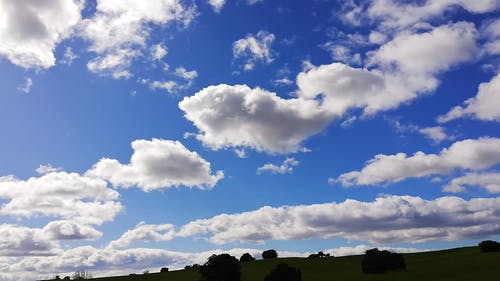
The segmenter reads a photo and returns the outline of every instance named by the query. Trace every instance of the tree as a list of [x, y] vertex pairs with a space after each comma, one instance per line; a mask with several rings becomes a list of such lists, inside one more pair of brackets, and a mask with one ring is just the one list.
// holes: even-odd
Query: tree
[[165, 273], [169, 271], [170, 270], [166, 267], [164, 267], [160, 269], [160, 273]]
[[489, 252], [500, 252], [500, 243], [495, 241], [490, 240], [486, 240], [479, 243], [479, 245], [480, 251], [484, 253]]
[[301, 275], [301, 271], [298, 269], [294, 267], [288, 266], [287, 264], [283, 263], [277, 265], [264, 279], [264, 281], [302, 281]]
[[362, 261], [362, 271], [365, 273], [383, 273], [389, 270], [402, 270], [406, 269], [406, 265], [403, 256], [397, 253], [392, 253], [386, 250], [380, 251], [377, 247], [366, 251], [365, 255]]
[[73, 275], [73, 280], [78, 280], [91, 279], [92, 277], [91, 273], [87, 271], [83, 270], [77, 270]]
[[240, 281], [241, 275], [241, 267], [239, 262], [237, 258], [228, 254], [222, 254], [218, 255], [212, 255], [205, 264], [199, 267], [199, 271], [202, 276], [200, 280], [203, 281]]
[[262, 258], [264, 259], [268, 259], [277, 258], [278, 256], [277, 252], [273, 249], [268, 249], [270, 250], [266, 250], [262, 252]]
[[331, 255], [327, 253], [328, 254], [325, 254], [321, 251], [320, 251], [316, 254], [311, 254], [307, 257], [310, 258], [320, 258], [331, 257]]
[[240, 258], [240, 262], [250, 262], [255, 260], [255, 258], [248, 253], [244, 253]]

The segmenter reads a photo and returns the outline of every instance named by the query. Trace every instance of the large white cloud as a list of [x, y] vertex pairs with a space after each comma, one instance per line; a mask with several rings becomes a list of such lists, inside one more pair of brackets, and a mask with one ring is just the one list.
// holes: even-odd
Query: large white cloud
[[43, 256], [54, 255], [58, 253], [58, 247], [57, 243], [48, 238], [40, 229], [7, 224], [0, 224], [0, 256]]
[[13, 64], [26, 68], [48, 68], [55, 65], [55, 60], [54, 51], [58, 43], [71, 35], [74, 26], [80, 22], [81, 18], [80, 12], [83, 7], [83, 1], [79, 0], [60, 0], [46, 1], [30, 0], [22, 1], [0, 0], [0, 36], [1, 40], [0, 49], [0, 56], [4, 56]]
[[332, 120], [333, 115], [319, 108], [317, 101], [292, 98], [284, 99], [271, 92], [258, 88], [252, 89], [245, 85], [237, 85], [233, 86], [223, 84], [215, 86], [210, 86], [201, 90], [191, 97], [185, 97], [179, 104], [179, 108], [185, 113], [185, 118], [194, 123], [200, 132], [195, 136], [206, 145], [215, 150], [232, 147], [247, 147], [270, 153], [289, 153], [303, 150], [302, 143], [306, 138], [319, 132]]
[[458, 240], [483, 237], [500, 233], [500, 198], [488, 198], [472, 199], [467, 201], [457, 197], [443, 197], [432, 200], [425, 200], [419, 197], [405, 196], [388, 196], [379, 198], [371, 202], [362, 202], [350, 199], [340, 203], [332, 203], [292, 206], [274, 207], [263, 207], [255, 211], [233, 214], [222, 214], [211, 218], [192, 221], [181, 228], [178, 235], [183, 237], [196, 236], [206, 237], [213, 243], [221, 244], [236, 241], [258, 243], [270, 240], [290, 240], [316, 238], [327, 238], [340, 237], [377, 243], [394, 243], [401, 242], [416, 243], [433, 240]]
[[114, 186], [127, 187], [137, 186], [147, 191], [155, 189], [172, 187], [177, 186], [183, 186], [203, 188], [212, 188], [224, 175], [222, 171], [219, 171], [215, 174], [211, 174], [210, 163], [205, 160], [195, 152], [189, 150], [181, 143], [177, 141], [158, 139], [150, 140], [136, 140], [132, 142], [132, 147], [134, 151], [128, 164], [122, 164], [116, 159], [103, 158], [85, 173], [89, 176], [101, 178], [111, 182]]
[[465, 106], [457, 106], [453, 108], [446, 114], [438, 117], [438, 122], [443, 123], [460, 118], [469, 117], [475, 119], [500, 122], [500, 74], [495, 75], [489, 82], [481, 83], [477, 94], [475, 97], [468, 99], [464, 102]]
[[187, 26], [196, 14], [194, 6], [188, 6], [181, 0], [158, 0], [142, 1], [128, 0], [114, 1], [98, 0], [95, 15], [88, 19], [83, 20], [81, 28], [83, 37], [91, 43], [90, 50], [98, 55], [88, 63], [88, 68], [93, 72], [107, 75], [111, 75], [116, 78], [129, 77], [132, 75], [128, 69], [134, 58], [142, 54], [141, 50], [147, 46], [150, 33], [151, 32], [150, 25], [163, 25], [173, 22], [179, 22]]
[[345, 173], [338, 177], [337, 181], [341, 182], [343, 186], [364, 185], [370, 185], [399, 182], [408, 178], [416, 178], [439, 174], [447, 174], [457, 169], [476, 170], [480, 170], [492, 167], [500, 162], [500, 138], [481, 138], [477, 139], [469, 139], [453, 143], [449, 148], [443, 148], [439, 154], [429, 154], [419, 151], [408, 157], [405, 153], [400, 153], [393, 155], [388, 155], [380, 154], [368, 161], [366, 166], [360, 171], [354, 171]]
[[165, 241], [173, 239], [175, 236], [175, 226], [171, 224], [166, 224], [158, 225], [148, 224], [141, 222], [134, 227], [134, 228], [129, 230], [117, 239], [110, 242], [107, 247], [115, 249], [128, 247], [132, 243], [136, 241]]
[[119, 194], [115, 191], [107, 187], [107, 183], [103, 180], [79, 175], [75, 173], [59, 172], [51, 172], [39, 177], [33, 177], [26, 180], [17, 179], [12, 176], [0, 177], [0, 198], [8, 201], [0, 206], [0, 214], [13, 216], [23, 218], [29, 218], [37, 216], [44, 216], [68, 219], [86, 224], [101, 224], [108, 221], [112, 221], [116, 215], [122, 211], [122, 205], [117, 201]]
[[91, 240], [100, 238], [102, 236], [102, 232], [98, 231], [94, 228], [92, 226], [78, 223], [78, 222], [66, 220], [62, 220], [58, 221], [51, 221], [42, 229], [42, 233], [47, 237], [52, 240]]

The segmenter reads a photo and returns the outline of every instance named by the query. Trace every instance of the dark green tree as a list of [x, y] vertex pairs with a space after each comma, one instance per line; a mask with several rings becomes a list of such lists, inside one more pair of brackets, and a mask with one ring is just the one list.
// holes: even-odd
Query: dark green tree
[[266, 250], [262, 252], [262, 258], [264, 259], [268, 259], [277, 258], [278, 256], [277, 252], [273, 249], [268, 249], [270, 250]]
[[255, 260], [255, 258], [248, 253], [244, 253], [240, 258], [240, 262], [250, 262]]
[[480, 251], [484, 253], [489, 252], [500, 252], [500, 243], [495, 241], [490, 240], [486, 240], [479, 243], [479, 245]]
[[241, 267], [239, 262], [237, 258], [228, 254], [221, 254], [219, 255], [212, 255], [205, 264], [199, 267], [199, 271], [201, 275], [200, 281], [240, 281], [241, 275]]

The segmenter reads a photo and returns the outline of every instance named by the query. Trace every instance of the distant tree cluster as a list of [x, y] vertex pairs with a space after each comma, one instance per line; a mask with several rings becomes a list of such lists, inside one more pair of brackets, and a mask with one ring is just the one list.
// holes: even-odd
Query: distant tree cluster
[[80, 280], [91, 279], [92, 277], [91, 273], [89, 271], [81, 270], [77, 270], [73, 275], [73, 280]]
[[262, 252], [262, 258], [264, 259], [268, 259], [277, 258], [278, 256], [277, 251], [273, 249], [268, 249], [270, 250], [266, 250]]
[[490, 240], [486, 240], [479, 243], [479, 245], [480, 251], [484, 253], [489, 252], [500, 252], [500, 243], [495, 241]]
[[300, 270], [294, 267], [292, 267], [284, 263], [277, 265], [264, 279], [264, 281], [302, 281], [301, 272]]
[[386, 250], [380, 251], [377, 247], [366, 251], [362, 261], [362, 271], [365, 273], [383, 273], [389, 270], [402, 270], [406, 269], [406, 266], [404, 258], [401, 254], [396, 253], [392, 253]]
[[330, 253], [325, 254], [321, 251], [320, 251], [316, 254], [311, 254], [307, 257], [310, 258], [318, 258], [333, 257], [333, 255], [328, 254]]

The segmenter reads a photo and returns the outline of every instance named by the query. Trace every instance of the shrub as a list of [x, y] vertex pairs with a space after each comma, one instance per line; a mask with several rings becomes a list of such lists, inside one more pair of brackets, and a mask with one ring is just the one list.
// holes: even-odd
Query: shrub
[[486, 240], [479, 243], [479, 245], [480, 251], [484, 253], [489, 252], [500, 252], [500, 243], [495, 241], [490, 240]]
[[203, 281], [240, 281], [241, 275], [241, 267], [238, 259], [228, 254], [221, 254], [219, 255], [212, 255], [205, 264], [199, 267], [199, 271], [202, 276], [200, 280]]
[[294, 267], [288, 266], [288, 265], [284, 263], [282, 264], [278, 264], [264, 279], [264, 281], [302, 281], [301, 275], [301, 271], [298, 269]]
[[255, 260], [255, 258], [248, 253], [244, 253], [240, 258], [240, 262], [250, 262]]
[[386, 250], [381, 251], [376, 248], [365, 251], [367, 252], [365, 254], [362, 261], [362, 271], [365, 273], [383, 273], [389, 270], [402, 270], [406, 269], [406, 265], [403, 256], [397, 253], [392, 253]]
[[273, 249], [268, 249], [270, 250], [263, 251], [262, 254], [262, 258], [265, 259], [277, 258], [278, 256], [277, 252]]
[[165, 273], [169, 271], [170, 270], [166, 267], [164, 267], [160, 269], [160, 273]]

